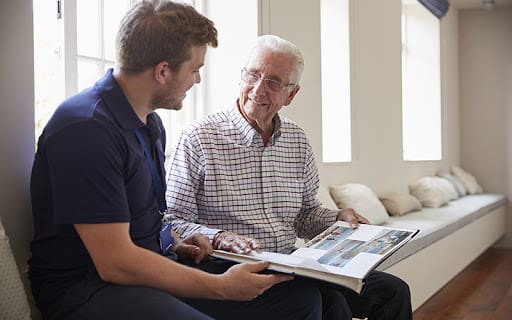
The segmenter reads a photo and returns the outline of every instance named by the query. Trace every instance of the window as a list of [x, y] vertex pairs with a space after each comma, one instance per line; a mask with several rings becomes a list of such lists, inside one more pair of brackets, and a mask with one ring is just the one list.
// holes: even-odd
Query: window
[[[68, 63], [77, 66], [77, 79], [78, 91], [90, 86], [102, 76], [108, 69], [113, 67], [115, 62], [115, 42], [116, 32], [120, 22], [124, 14], [135, 1], [131, 0], [76, 0], [76, 11], [72, 13], [76, 14], [76, 56], [69, 55]], [[73, 14], [66, 10], [66, 14]]]
[[439, 20], [415, 0], [402, 0], [402, 110], [403, 142], [403, 159], [408, 161], [431, 160], [440, 160], [442, 156], [441, 105], [440, 54], [440, 31]]
[[[128, 9], [139, 0], [33, 0], [34, 14], [35, 86], [35, 106], [36, 140], [44, 126], [58, 104], [64, 99], [93, 84], [110, 68], [115, 65], [115, 37], [120, 21]], [[233, 107], [238, 95], [238, 85], [241, 68], [245, 62], [243, 57], [247, 54], [250, 44], [258, 35], [258, 0], [235, 1], [227, 0], [206, 1], [202, 0], [188, 0], [196, 9], [214, 21], [219, 33], [219, 48], [208, 50], [206, 64], [201, 72], [202, 80], [201, 84], [194, 86], [187, 94], [183, 109], [179, 112], [163, 110], [158, 111], [166, 127], [167, 139], [166, 151], [170, 152], [184, 126], [188, 123], [208, 113]], [[57, 3], [61, 3], [62, 18], [57, 19]]]
[[68, 0], [64, 1], [48, 0], [33, 0], [34, 24], [35, 110], [36, 139], [38, 138], [45, 124], [55, 109], [62, 100], [93, 84], [115, 63], [115, 33], [123, 15], [135, 1], [131, 0]]
[[64, 97], [63, 59], [62, 36], [60, 31], [63, 29], [62, 20], [56, 20], [56, 15], [55, 0], [33, 0], [34, 24], [34, 61], [35, 75], [34, 79], [35, 97], [35, 132], [37, 140], [48, 119], [57, 105]]
[[167, 140], [167, 153], [171, 152], [178, 140], [185, 125], [196, 119], [210, 113], [234, 107], [238, 94], [238, 84], [240, 80], [240, 70], [246, 63], [245, 58], [251, 46], [258, 35], [258, 0], [245, 0], [241, 1], [225, 0], [206, 1], [206, 0], [189, 1], [196, 9], [214, 22], [218, 32], [219, 47], [208, 49], [205, 64], [201, 71], [202, 82], [194, 86], [187, 94], [183, 109], [179, 111], [161, 109], [157, 111], [166, 124]]
[[321, 0], [321, 56], [322, 90], [322, 128], [323, 162], [351, 162], [351, 122], [350, 67], [349, 6], [349, 0]]

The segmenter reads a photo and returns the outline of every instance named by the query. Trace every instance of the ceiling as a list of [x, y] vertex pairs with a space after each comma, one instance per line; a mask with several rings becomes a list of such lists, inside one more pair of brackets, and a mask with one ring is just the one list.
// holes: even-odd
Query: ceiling
[[[450, 4], [458, 8], [458, 9], [462, 9], [479, 8], [484, 9], [484, 8], [483, 4], [484, 0], [449, 0]], [[494, 0], [495, 3], [497, 7], [504, 6], [512, 6], [512, 0]]]

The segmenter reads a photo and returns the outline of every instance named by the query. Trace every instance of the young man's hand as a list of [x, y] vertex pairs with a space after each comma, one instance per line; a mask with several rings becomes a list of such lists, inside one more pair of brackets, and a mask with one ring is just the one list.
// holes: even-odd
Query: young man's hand
[[237, 264], [233, 266], [224, 273], [220, 277], [224, 278], [222, 282], [224, 286], [221, 296], [226, 300], [245, 301], [252, 300], [263, 293], [272, 286], [281, 282], [292, 280], [294, 277], [291, 275], [275, 273], [269, 274], [260, 274], [270, 263], [262, 261], [260, 262]]
[[181, 257], [188, 258], [194, 260], [196, 264], [207, 258], [212, 252], [212, 246], [208, 238], [200, 233], [195, 233], [192, 235], [184, 239], [180, 239], [180, 238], [177, 234], [173, 234], [174, 238], [176, 241], [174, 248], [175, 252]]

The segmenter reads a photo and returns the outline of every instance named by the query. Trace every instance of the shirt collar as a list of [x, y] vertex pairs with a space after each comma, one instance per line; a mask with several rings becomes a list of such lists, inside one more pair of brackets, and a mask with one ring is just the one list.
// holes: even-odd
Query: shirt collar
[[[124, 93], [112, 74], [113, 69], [109, 69], [103, 77], [95, 83], [95, 88], [98, 92], [107, 108], [111, 111], [113, 117], [120, 127], [124, 129], [133, 129], [143, 127], [144, 123], [140, 120], [130, 104]], [[149, 123], [151, 114], [148, 118]]]
[[[257, 132], [255, 128], [250, 125], [248, 121], [244, 118], [240, 110], [239, 100], [237, 100], [236, 105], [230, 112], [230, 119], [234, 126], [240, 135], [242, 141], [240, 142], [244, 145], [249, 146], [254, 143], [254, 139], [256, 136], [260, 137], [259, 133]], [[274, 131], [271, 138], [269, 142], [270, 145], [273, 145], [277, 139], [281, 136], [281, 126], [282, 122], [279, 114], [276, 114], [273, 120], [275, 125], [274, 126]]]

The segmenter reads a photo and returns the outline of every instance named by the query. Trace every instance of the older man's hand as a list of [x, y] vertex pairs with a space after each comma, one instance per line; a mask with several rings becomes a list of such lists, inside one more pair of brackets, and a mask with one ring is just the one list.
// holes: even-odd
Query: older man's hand
[[247, 254], [254, 250], [259, 250], [260, 246], [259, 242], [256, 239], [239, 235], [231, 232], [224, 231], [216, 234], [213, 241], [213, 248], [216, 249], [241, 254]]
[[351, 227], [353, 228], [357, 228], [359, 224], [359, 223], [370, 224], [369, 220], [362, 216], [357, 213], [354, 209], [350, 208], [343, 208], [345, 209], [341, 209], [338, 213], [337, 220], [342, 220], [348, 222]]

